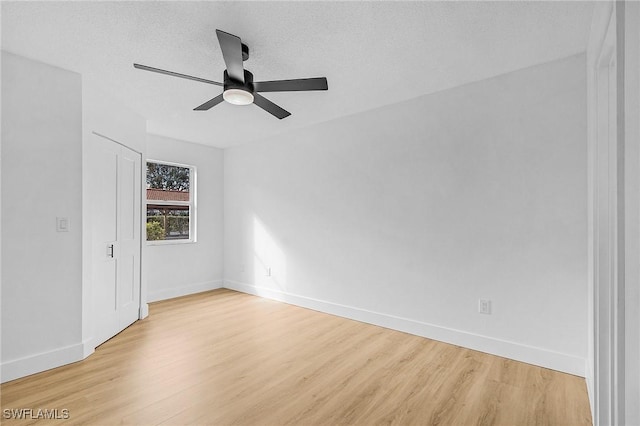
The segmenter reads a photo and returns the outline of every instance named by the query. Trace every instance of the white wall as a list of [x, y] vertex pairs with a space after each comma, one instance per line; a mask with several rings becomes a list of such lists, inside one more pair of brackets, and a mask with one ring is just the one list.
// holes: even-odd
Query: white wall
[[[82, 232], [82, 88], [80, 75], [2, 51], [2, 319], [2, 382], [81, 358]], [[56, 232], [56, 217], [68, 217], [70, 222], [70, 232]]]
[[[252, 144], [225, 150], [225, 287], [255, 293], [584, 376], [586, 349], [586, 138], [585, 57], [580, 55], [280, 135]], [[478, 314], [478, 298], [492, 299], [493, 315]]]
[[148, 301], [154, 301], [222, 287], [223, 255], [223, 151], [219, 149], [154, 135], [148, 135], [147, 158], [155, 160], [191, 165], [197, 167], [197, 241], [193, 243], [182, 243], [145, 246], [145, 261], [144, 266], [148, 288]]

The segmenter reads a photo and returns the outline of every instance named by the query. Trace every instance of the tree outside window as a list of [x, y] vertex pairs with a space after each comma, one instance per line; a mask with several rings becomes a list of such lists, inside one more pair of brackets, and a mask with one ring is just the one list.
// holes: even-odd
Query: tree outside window
[[193, 206], [192, 179], [194, 175], [194, 167], [164, 163], [148, 160], [146, 181], [147, 187], [147, 241], [193, 240]]

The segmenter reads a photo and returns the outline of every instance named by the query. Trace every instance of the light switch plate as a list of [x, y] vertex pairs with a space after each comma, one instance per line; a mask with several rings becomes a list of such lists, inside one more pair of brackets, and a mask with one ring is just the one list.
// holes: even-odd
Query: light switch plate
[[67, 217], [57, 217], [56, 220], [56, 231], [59, 232], [69, 232], [69, 218]]

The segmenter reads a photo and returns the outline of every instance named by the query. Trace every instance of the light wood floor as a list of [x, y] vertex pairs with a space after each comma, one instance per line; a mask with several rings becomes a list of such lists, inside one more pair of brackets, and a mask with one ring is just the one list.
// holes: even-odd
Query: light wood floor
[[[484, 424], [525, 425], [557, 425], [592, 424], [585, 384], [581, 378], [414, 336], [228, 290], [214, 291], [152, 304], [149, 318], [136, 323], [101, 346], [86, 360], [1, 385], [1, 405], [3, 409], [23, 408], [68, 410], [71, 424], [108, 425], [119, 424], [168, 425], [210, 424], [217, 425], [328, 425], [361, 424], [469, 425]], [[42, 424], [46, 422], [4, 420], [3, 424]]]

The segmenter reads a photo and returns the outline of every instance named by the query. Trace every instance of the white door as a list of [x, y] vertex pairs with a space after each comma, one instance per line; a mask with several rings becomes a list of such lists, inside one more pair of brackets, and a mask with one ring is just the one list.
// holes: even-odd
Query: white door
[[93, 261], [92, 265], [93, 291], [94, 347], [100, 344], [118, 333], [138, 319], [140, 302], [140, 260], [141, 240], [140, 235], [141, 177], [141, 154], [104, 137], [93, 134], [90, 155], [92, 168], [88, 172], [90, 180], [92, 211], [92, 231]]

